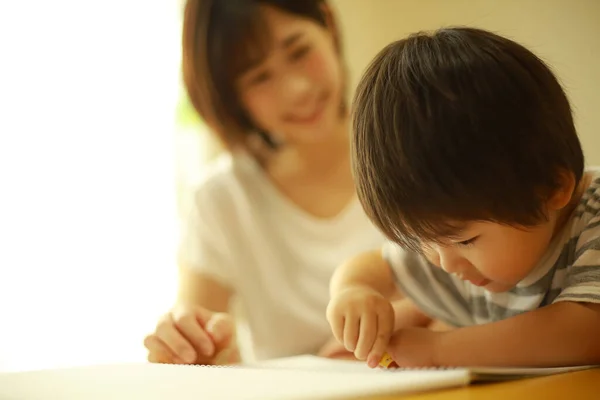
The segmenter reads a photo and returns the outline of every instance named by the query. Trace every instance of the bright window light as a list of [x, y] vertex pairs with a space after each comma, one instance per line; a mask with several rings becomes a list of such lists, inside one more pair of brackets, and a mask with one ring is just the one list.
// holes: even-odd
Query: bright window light
[[103, 363], [145, 360], [144, 335], [154, 328], [157, 316], [173, 303], [176, 282], [175, 247], [177, 240], [174, 117], [179, 92], [180, 10], [174, 1], [115, 0], [103, 1], [35, 0], [31, 2], [2, 2], [0, 9], [0, 239], [0, 372]]

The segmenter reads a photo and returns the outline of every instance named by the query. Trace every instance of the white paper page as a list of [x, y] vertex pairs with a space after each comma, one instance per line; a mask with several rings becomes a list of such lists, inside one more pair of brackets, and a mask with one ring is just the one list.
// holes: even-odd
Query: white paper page
[[538, 368], [525, 368], [475, 367], [469, 368], [472, 381], [492, 381], [509, 380], [532, 377], [552, 375], [588, 369], [597, 367], [593, 366], [575, 366], [573, 367]]
[[268, 360], [249, 365], [249, 366], [263, 368], [288, 369], [298, 370], [317, 371], [342, 372], [365, 373], [383, 373], [382, 369], [373, 369], [368, 367], [365, 362], [357, 361], [341, 360], [329, 359], [312, 355], [302, 355]]
[[[271, 360], [256, 364], [256, 367], [313, 371], [328, 371], [352, 373], [354, 372], [363, 373], [404, 373], [411, 369], [373, 369], [368, 367], [365, 362], [334, 360], [308, 355], [298, 356]], [[471, 381], [504, 380], [515, 379], [528, 377], [549, 375], [593, 368], [595, 366], [577, 366], [573, 367], [537, 368], [484, 367], [452, 368], [471, 374]]]
[[369, 371], [345, 372], [250, 368], [218, 368], [149, 364], [124, 364], [31, 372], [0, 374], [0, 398], [4, 400], [47, 400], [51, 399], [72, 400], [127, 400], [141, 398], [148, 400], [174, 399], [181, 400], [210, 400], [214, 399], [263, 400], [345, 399], [371, 395], [400, 394], [467, 385], [469, 377], [466, 370], [405, 372], [401, 374]]

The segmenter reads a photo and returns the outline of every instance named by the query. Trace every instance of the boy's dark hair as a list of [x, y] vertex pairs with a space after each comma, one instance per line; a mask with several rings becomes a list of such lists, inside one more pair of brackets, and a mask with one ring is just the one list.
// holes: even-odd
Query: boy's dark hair
[[458, 27], [438, 30], [432, 34], [418, 33], [389, 45], [378, 54], [363, 76], [354, 99], [353, 112], [352, 164], [359, 197], [367, 214], [388, 238], [407, 248], [419, 251], [420, 243], [455, 236], [464, 222], [480, 220], [520, 226], [531, 226], [545, 219], [543, 201], [560, 183], [560, 171], [573, 173], [577, 184], [583, 175], [584, 160], [568, 100], [560, 84], [545, 63], [520, 44], [484, 30]]
[[[242, 107], [236, 94], [234, 84], [235, 78], [255, 63], [261, 61], [270, 48], [270, 37], [261, 15], [260, 5], [271, 6], [279, 10], [302, 18], [306, 18], [325, 27], [330, 27], [327, 0], [187, 0], [184, 10], [182, 44], [182, 68], [184, 84], [192, 105], [206, 123], [219, 137], [222, 143], [229, 149], [247, 144], [246, 138], [250, 132], [255, 132], [263, 136], [268, 145], [275, 146], [267, 133], [254, 126]], [[339, 40], [339, 33], [335, 31], [336, 39]]]

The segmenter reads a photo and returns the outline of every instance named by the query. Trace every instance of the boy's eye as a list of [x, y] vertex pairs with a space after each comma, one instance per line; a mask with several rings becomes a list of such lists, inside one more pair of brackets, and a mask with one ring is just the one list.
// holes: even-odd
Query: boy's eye
[[302, 46], [296, 49], [291, 53], [290, 58], [294, 61], [301, 59], [301, 58], [309, 52], [310, 48], [307, 44], [306, 46]]
[[479, 237], [480, 236], [476, 236], [470, 239], [455, 243], [457, 244], [457, 245], [465, 247], [472, 245]]

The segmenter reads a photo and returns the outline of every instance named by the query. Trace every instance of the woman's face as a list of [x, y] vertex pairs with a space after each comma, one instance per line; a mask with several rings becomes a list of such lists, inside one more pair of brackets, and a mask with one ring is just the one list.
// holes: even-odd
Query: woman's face
[[318, 142], [326, 139], [336, 131], [340, 121], [340, 109], [343, 93], [343, 75], [334, 37], [331, 31], [314, 21], [289, 14], [269, 6], [260, 6], [271, 38], [271, 47], [265, 58], [242, 73], [235, 82], [242, 104], [254, 124], [277, 139], [281, 139], [289, 144]]

